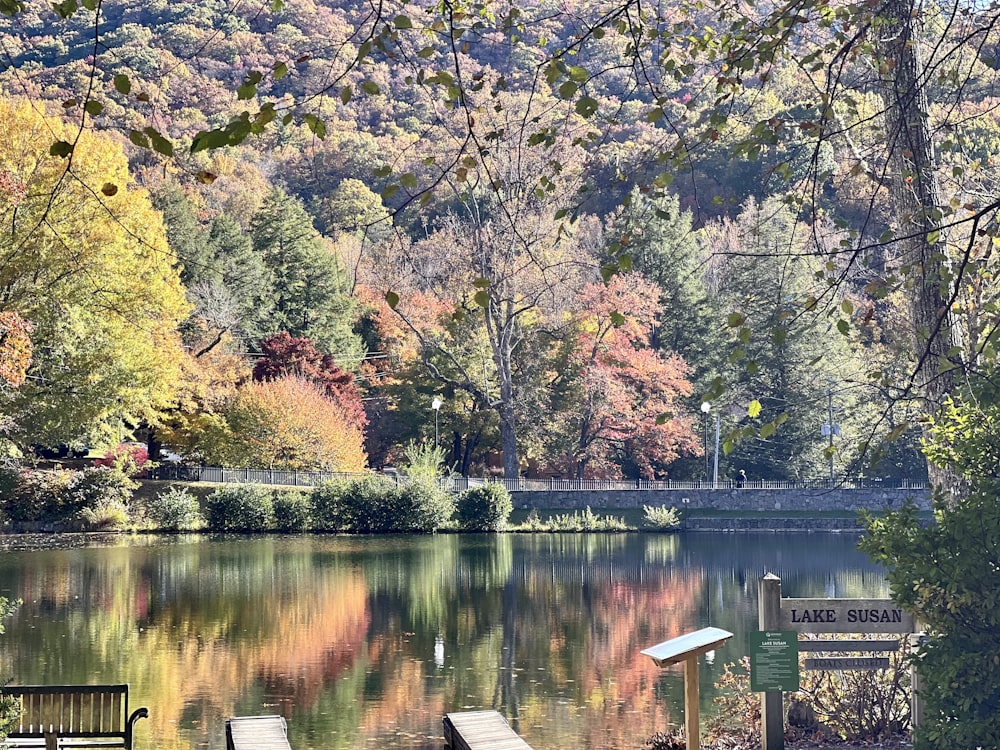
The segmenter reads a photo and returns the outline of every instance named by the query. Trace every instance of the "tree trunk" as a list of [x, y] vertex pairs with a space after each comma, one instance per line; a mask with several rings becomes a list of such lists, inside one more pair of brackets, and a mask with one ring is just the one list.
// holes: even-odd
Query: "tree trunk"
[[[925, 413], [934, 414], [955, 385], [954, 372], [949, 357], [955, 342], [949, 311], [950, 288], [948, 278], [945, 238], [941, 230], [943, 201], [935, 170], [934, 148], [928, 118], [928, 105], [917, 37], [918, 12], [912, 0], [889, 0], [884, 7], [885, 21], [882, 43], [883, 58], [881, 87], [885, 102], [889, 173], [887, 179], [892, 213], [896, 220], [898, 264], [909, 268], [911, 325], [913, 330], [916, 360], [913, 385], [917, 395], [925, 401]], [[957, 486], [955, 478], [931, 465], [931, 481], [953, 490]]]

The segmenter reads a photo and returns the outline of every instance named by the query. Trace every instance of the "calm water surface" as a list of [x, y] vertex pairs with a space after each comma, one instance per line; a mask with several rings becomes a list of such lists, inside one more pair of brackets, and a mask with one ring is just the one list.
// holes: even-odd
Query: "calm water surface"
[[369, 537], [269, 537], [233, 539], [139, 537], [75, 549], [0, 552], [0, 595], [24, 600], [0, 640], [0, 674], [24, 683], [130, 682], [133, 707], [148, 705], [151, 718], [138, 723], [139, 750], [223, 750], [226, 716], [277, 713], [287, 717], [293, 750], [442, 747], [441, 716], [450, 710], [499, 709], [534, 747], [548, 750], [639, 749], [652, 732], [683, 724], [682, 670], [658, 670], [639, 650], [695, 629], [714, 624], [737, 634], [723, 650], [702, 658], [700, 673], [705, 710], [710, 710], [712, 687], [724, 664], [745, 654], [746, 634], [756, 628], [756, 581], [766, 571], [780, 575], [787, 596], [885, 596], [884, 574], [855, 549], [856, 536], [832, 534], [640, 534]]

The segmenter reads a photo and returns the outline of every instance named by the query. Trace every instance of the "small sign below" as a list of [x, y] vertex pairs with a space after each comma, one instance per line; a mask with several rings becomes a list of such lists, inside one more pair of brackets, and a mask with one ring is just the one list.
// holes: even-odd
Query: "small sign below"
[[883, 657], [846, 657], [842, 658], [805, 658], [805, 669], [810, 670], [842, 671], [859, 670], [877, 670], [888, 669], [890, 665], [890, 659]]
[[793, 692], [799, 690], [798, 635], [797, 631], [757, 631], [749, 634], [751, 692]]

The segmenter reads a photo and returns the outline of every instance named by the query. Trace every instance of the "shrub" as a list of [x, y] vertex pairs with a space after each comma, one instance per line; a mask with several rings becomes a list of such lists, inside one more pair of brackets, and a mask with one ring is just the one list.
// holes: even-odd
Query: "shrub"
[[[800, 691], [785, 694], [785, 709], [789, 716], [786, 739], [810, 739], [818, 733], [837, 736], [842, 741], [863, 744], [890, 739], [903, 733], [909, 721], [909, 678], [903, 650], [892, 655], [889, 670], [837, 672], [800, 669]], [[709, 741], [725, 747], [760, 747], [761, 738], [761, 697], [750, 689], [750, 657], [744, 657], [736, 664], [726, 664], [717, 685], [717, 695], [713, 700], [718, 710], [708, 724]]]
[[119, 530], [127, 527], [131, 521], [130, 507], [119, 499], [99, 499], [93, 506], [82, 508], [81, 515], [82, 522], [89, 530]]
[[104, 456], [95, 460], [95, 466], [115, 468], [130, 476], [141, 472], [149, 460], [148, 450], [146, 446], [139, 443], [121, 443], [112, 450], [106, 452]]
[[469, 530], [494, 532], [504, 530], [514, 506], [510, 494], [503, 485], [495, 482], [468, 489], [459, 496], [457, 502], [458, 521], [462, 528]]
[[349, 482], [344, 491], [342, 523], [347, 530], [364, 533], [409, 532], [433, 531], [443, 527], [450, 519], [454, 511], [454, 500], [451, 494], [439, 488], [436, 482], [414, 480], [398, 486], [393, 482], [381, 477], [372, 477]]
[[893, 599], [925, 625], [929, 638], [914, 657], [915, 668], [922, 679], [920, 692], [925, 702], [925, 719], [915, 731], [914, 748], [1000, 748], [1000, 725], [996, 720], [996, 708], [1000, 703], [1000, 614], [997, 607], [996, 539], [1000, 538], [1000, 479], [980, 478], [973, 481], [970, 495], [950, 506], [940, 494], [935, 500], [936, 523], [924, 526], [913, 504], [881, 517], [867, 516], [867, 531], [859, 547], [886, 568]]
[[73, 528], [120, 526], [127, 525], [129, 518], [129, 506], [132, 494], [137, 485], [122, 472], [108, 467], [90, 467], [81, 471], [64, 470], [44, 471], [23, 471], [13, 475], [7, 474], [7, 480], [12, 486], [4, 501], [4, 513], [12, 522], [58, 524]]
[[677, 509], [668, 507], [664, 505], [658, 507], [643, 505], [644, 513], [644, 524], [648, 527], [657, 530], [675, 530], [679, 527], [680, 519]]
[[272, 493], [263, 486], [250, 484], [241, 484], [221, 487], [206, 498], [206, 520], [210, 529], [217, 531], [257, 532], [270, 530], [274, 524], [274, 510]]
[[348, 530], [346, 495], [348, 487], [348, 483], [341, 481], [330, 481], [318, 485], [312, 489], [309, 495], [310, 511], [312, 526], [313, 531], [335, 532]]
[[441, 488], [435, 480], [412, 480], [399, 486], [391, 493], [393, 509], [393, 516], [386, 531], [416, 532], [435, 531], [443, 527], [449, 522], [455, 511], [455, 498], [453, 494]]
[[310, 496], [306, 493], [299, 491], [278, 491], [273, 494], [274, 522], [276, 530], [284, 532], [300, 532], [310, 529], [312, 523], [310, 501]]
[[415, 443], [411, 441], [404, 449], [404, 454], [407, 460], [407, 465], [405, 471], [406, 475], [414, 479], [433, 480], [442, 476], [442, 469], [447, 452], [444, 447], [434, 445], [428, 442]]
[[148, 507], [148, 515], [151, 522], [156, 529], [174, 531], [195, 529], [200, 527], [203, 523], [198, 500], [191, 492], [179, 487], [172, 487], [156, 496], [155, 502]]
[[607, 531], [629, 531], [634, 530], [621, 518], [610, 516], [600, 516], [594, 513], [589, 506], [582, 511], [575, 511], [571, 514], [557, 514], [544, 520], [540, 518], [537, 509], [532, 509], [523, 523], [517, 526], [517, 530], [535, 532], [584, 532]]

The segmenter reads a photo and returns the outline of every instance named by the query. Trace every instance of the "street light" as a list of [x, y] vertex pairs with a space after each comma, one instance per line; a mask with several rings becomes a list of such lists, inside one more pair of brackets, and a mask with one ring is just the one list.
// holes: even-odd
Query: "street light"
[[443, 400], [439, 397], [435, 396], [432, 402], [432, 408], [435, 414], [435, 447], [438, 447], [438, 416], [440, 408], [443, 404]]
[[705, 464], [706, 482], [710, 475], [709, 462], [708, 439], [708, 416], [711, 409], [711, 404], [704, 400], [701, 404], [700, 409], [704, 416], [703, 422], [704, 426], [704, 448]]

